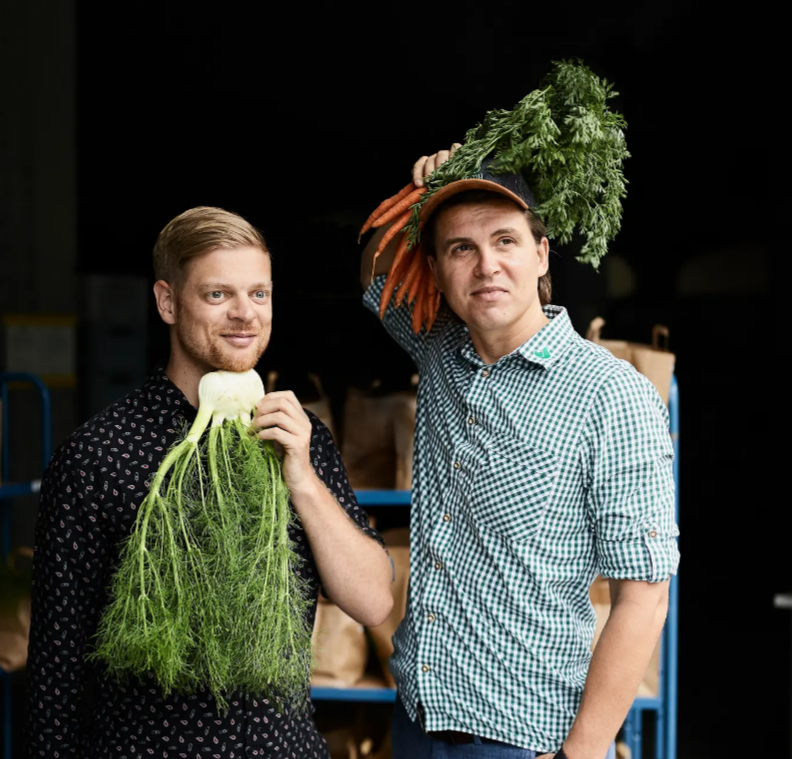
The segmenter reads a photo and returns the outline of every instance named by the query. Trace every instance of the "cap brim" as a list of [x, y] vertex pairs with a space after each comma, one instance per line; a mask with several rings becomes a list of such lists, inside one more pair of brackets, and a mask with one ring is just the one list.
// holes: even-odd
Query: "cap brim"
[[421, 221], [424, 225], [434, 211], [444, 202], [454, 195], [471, 190], [484, 190], [501, 194], [514, 202], [523, 209], [529, 209], [528, 204], [519, 196], [510, 190], [495, 182], [488, 180], [475, 178], [458, 180], [443, 187], [428, 198], [421, 208], [420, 213]]

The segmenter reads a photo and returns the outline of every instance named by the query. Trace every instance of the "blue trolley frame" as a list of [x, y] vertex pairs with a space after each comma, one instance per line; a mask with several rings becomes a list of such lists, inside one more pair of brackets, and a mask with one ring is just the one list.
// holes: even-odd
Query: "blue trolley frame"
[[[10, 463], [8, 398], [9, 383], [21, 383], [33, 386], [39, 395], [41, 415], [41, 452], [42, 458], [41, 473], [45, 470], [50, 458], [52, 444], [50, 395], [48, 389], [41, 379], [34, 374], [19, 372], [0, 373], [0, 396], [3, 412], [0, 428], [0, 438], [2, 442], [0, 458], [0, 482], [5, 484], [0, 484], [0, 557], [5, 562], [11, 549], [11, 531], [12, 521], [11, 506], [8, 499], [37, 493], [40, 489], [41, 479], [14, 483], [8, 483]], [[12, 759], [12, 702], [11, 675], [0, 671], [0, 682], [2, 686], [2, 716], [4, 729], [3, 740], [3, 759]]]

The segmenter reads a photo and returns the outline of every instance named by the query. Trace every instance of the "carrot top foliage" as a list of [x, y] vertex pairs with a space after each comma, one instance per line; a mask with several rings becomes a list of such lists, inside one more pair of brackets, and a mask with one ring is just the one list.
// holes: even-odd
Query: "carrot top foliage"
[[531, 92], [511, 110], [494, 109], [488, 112], [481, 123], [467, 132], [463, 145], [428, 177], [425, 184], [427, 190], [413, 206], [406, 231], [412, 248], [420, 241], [420, 208], [436, 191], [451, 182], [476, 176], [486, 158], [494, 158], [489, 168], [494, 174], [523, 172], [539, 204], [534, 210], [544, 221], [550, 237], [561, 244], [569, 243], [576, 230], [586, 239], [577, 259], [596, 268], [621, 227], [622, 199], [627, 194], [622, 162], [629, 157], [624, 136], [626, 123], [622, 115], [609, 109], [608, 101], [617, 95], [611, 84], [597, 76], [580, 61], [562, 61], [556, 63], [540, 88]]

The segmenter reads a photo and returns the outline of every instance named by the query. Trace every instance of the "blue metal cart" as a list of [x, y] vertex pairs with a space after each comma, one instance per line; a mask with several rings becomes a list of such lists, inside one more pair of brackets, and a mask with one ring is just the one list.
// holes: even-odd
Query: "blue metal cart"
[[[38, 392], [40, 403], [41, 445], [41, 474], [45, 470], [50, 458], [52, 445], [51, 430], [51, 410], [49, 390], [37, 376], [27, 373], [0, 373], [0, 400], [3, 411], [0, 429], [1, 452], [0, 459], [0, 517], [0, 560], [5, 561], [11, 549], [11, 533], [12, 519], [10, 498], [39, 493], [41, 479], [11, 483], [7, 480], [10, 472], [9, 417], [9, 384], [16, 383], [30, 385]], [[0, 671], [0, 683], [2, 690], [3, 750], [3, 759], [12, 759], [12, 705], [11, 676]]]
[[[643, 729], [644, 713], [653, 716], [655, 721], [655, 742], [653, 759], [676, 759], [676, 740], [678, 644], [678, 580], [675, 575], [670, 582], [668, 615], [661, 639], [660, 662], [658, 693], [655, 697], [637, 698], [624, 724], [624, 738], [631, 751], [632, 759], [643, 759]], [[387, 687], [371, 688], [350, 688], [312, 687], [312, 698], [317, 701], [326, 700], [361, 702], [395, 702], [396, 691]], [[674, 474], [676, 489], [676, 516], [679, 521], [679, 395], [677, 381], [673, 376], [669, 399], [670, 428], [675, 452]], [[364, 506], [410, 506], [410, 491], [371, 491], [358, 492], [358, 502]]]

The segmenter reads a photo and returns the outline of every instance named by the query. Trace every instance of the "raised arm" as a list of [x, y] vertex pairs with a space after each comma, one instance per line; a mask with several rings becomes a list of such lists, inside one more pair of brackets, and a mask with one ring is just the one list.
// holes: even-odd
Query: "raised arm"
[[[449, 158], [460, 147], [460, 143], [455, 143], [450, 150], [441, 150], [430, 156], [422, 156], [415, 163], [412, 169], [412, 180], [416, 187], [423, 187], [424, 180], [438, 167]], [[387, 224], [377, 229], [371, 237], [364, 249], [362, 256], [360, 274], [361, 284], [364, 290], [368, 288], [372, 281], [372, 264], [375, 252], [381, 239], [391, 225]], [[374, 270], [374, 276], [384, 275], [389, 271], [397, 246], [398, 240], [392, 240], [378, 257]]]

